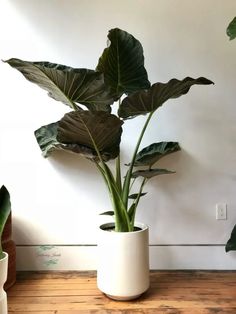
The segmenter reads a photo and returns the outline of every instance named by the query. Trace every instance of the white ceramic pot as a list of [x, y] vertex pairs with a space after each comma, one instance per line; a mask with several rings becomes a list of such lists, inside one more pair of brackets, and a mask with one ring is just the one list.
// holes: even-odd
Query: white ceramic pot
[[98, 288], [110, 298], [118, 300], [129, 300], [137, 298], [149, 288], [149, 247], [148, 228], [146, 225], [138, 223], [134, 225], [141, 229], [133, 232], [121, 232], [107, 231], [114, 226], [114, 223], [109, 223], [100, 226], [98, 234], [98, 257], [97, 284]]
[[8, 313], [7, 306], [7, 297], [6, 293], [3, 288], [4, 284], [5, 283], [7, 279], [8, 261], [8, 254], [5, 252], [4, 251], [4, 256], [1, 260], [0, 258], [0, 313], [2, 314], [6, 314]]

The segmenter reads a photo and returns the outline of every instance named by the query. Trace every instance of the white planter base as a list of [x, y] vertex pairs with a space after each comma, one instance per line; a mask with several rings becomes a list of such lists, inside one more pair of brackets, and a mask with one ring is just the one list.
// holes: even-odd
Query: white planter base
[[141, 229], [133, 232], [122, 232], [106, 231], [107, 228], [114, 226], [114, 224], [105, 224], [100, 227], [98, 238], [98, 258], [97, 281], [97, 286], [104, 294], [113, 299], [126, 301], [138, 298], [141, 295], [149, 289], [149, 257], [148, 234], [148, 226], [141, 224], [137, 224], [135, 225]]
[[129, 301], [134, 300], [138, 298], [142, 295], [144, 295], [142, 294], [144, 293], [132, 296], [127, 297], [115, 296], [107, 294], [105, 294], [108, 298], [118, 301]]
[[7, 295], [3, 288], [4, 284], [5, 283], [7, 279], [8, 261], [8, 254], [4, 252], [5, 256], [4, 258], [0, 259], [0, 314], [6, 314], [8, 313], [7, 306]]

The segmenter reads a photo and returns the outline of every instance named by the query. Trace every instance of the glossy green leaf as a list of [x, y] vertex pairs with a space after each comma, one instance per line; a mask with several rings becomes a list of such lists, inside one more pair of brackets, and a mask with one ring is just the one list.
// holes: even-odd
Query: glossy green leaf
[[128, 96], [123, 100], [121, 104], [118, 112], [119, 116], [125, 119], [155, 111], [157, 109], [164, 103], [169, 99], [179, 97], [187, 93], [192, 85], [204, 85], [213, 84], [213, 82], [203, 77], [195, 79], [187, 77], [181, 81], [176, 79], [172, 79], [167, 83], [156, 83], [147, 90], [142, 90]]
[[232, 231], [231, 236], [227, 243], [225, 248], [226, 252], [234, 250], [235, 252], [236, 248], [236, 225], [235, 225]]
[[95, 112], [87, 111], [74, 111], [66, 114], [59, 122], [57, 140], [62, 143], [71, 145], [75, 144], [84, 146], [89, 148], [95, 150], [94, 143], [96, 146], [100, 153], [103, 157], [105, 161], [116, 158], [119, 153], [119, 147], [121, 136], [122, 131], [122, 127], [123, 122], [118, 118], [114, 115], [106, 112], [100, 111]]
[[5, 61], [14, 68], [21, 72], [27, 80], [38, 85], [43, 89], [47, 91], [49, 96], [58, 101], [60, 101], [74, 109], [77, 107], [74, 103], [79, 103], [85, 105], [90, 110], [97, 110], [110, 111], [110, 106], [114, 101], [107, 87], [105, 86], [103, 74], [92, 70], [72, 68], [64, 65], [47, 62], [30, 62], [12, 58], [6, 61]]
[[57, 150], [61, 150], [68, 151], [79, 154], [87, 158], [94, 159], [97, 157], [95, 151], [92, 149], [82, 145], [74, 144], [66, 144], [62, 143], [57, 140], [57, 133], [59, 122], [55, 122], [57, 123], [52, 123], [48, 125], [43, 126], [35, 131], [35, 136], [38, 143], [42, 151], [42, 153], [45, 158], [49, 156], [53, 151]]
[[234, 18], [229, 24], [227, 28], [226, 32], [230, 40], [232, 40], [236, 38], [236, 17], [234, 17]]
[[[132, 199], [137, 199], [137, 198], [139, 195], [139, 193], [135, 193], [128, 196], [130, 197], [127, 198]], [[140, 196], [141, 197], [146, 195], [147, 193], [148, 192], [144, 193], [141, 193]]]
[[142, 149], [137, 155], [135, 161], [135, 166], [151, 166], [160, 159], [164, 157], [165, 156], [180, 150], [181, 149], [178, 143], [176, 142], [157, 142], [159, 143], [154, 143]]
[[109, 44], [108, 48], [104, 50], [102, 55], [99, 60], [97, 67], [97, 71], [104, 73], [105, 81], [111, 88], [112, 92], [117, 99], [124, 93], [128, 94], [141, 89], [149, 88], [150, 86], [144, 64], [143, 48], [140, 42], [130, 34], [120, 29], [116, 28], [110, 30], [108, 34]]
[[139, 170], [132, 173], [132, 177], [134, 178], [141, 177], [139, 176], [149, 179], [155, 176], [159, 175], [168, 174], [172, 174], [176, 172], [174, 171], [170, 171], [166, 169], [152, 169], [148, 170]]
[[10, 214], [11, 208], [10, 195], [8, 191], [5, 186], [2, 186], [0, 190], [0, 260], [3, 256], [3, 255], [1, 243], [1, 238], [4, 228], [6, 222], [8, 217]]

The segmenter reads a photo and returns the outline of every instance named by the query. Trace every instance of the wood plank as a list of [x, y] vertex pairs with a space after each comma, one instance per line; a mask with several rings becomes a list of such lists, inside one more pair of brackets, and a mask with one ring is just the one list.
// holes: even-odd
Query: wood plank
[[121, 313], [126, 314], [138, 313], [163, 314], [236, 314], [236, 272], [232, 271], [224, 271], [220, 272], [216, 271], [158, 271], [150, 273], [151, 282], [151, 286], [148, 292], [138, 299], [130, 302], [120, 302], [110, 300], [99, 291], [96, 286], [96, 272], [82, 272], [57, 272], [25, 272], [19, 273], [16, 285], [8, 291], [9, 314], [26, 314], [30, 313], [39, 314], [57, 314], [96, 313], [103, 314], [112, 313], [117, 314]]
[[91, 310], [67, 310], [37, 311], [26, 311], [22, 312], [16, 311], [18, 312], [9, 311], [8, 314], [25, 314], [29, 313], [38, 314], [92, 314], [134, 314], [169, 314], [235, 314], [235, 308], [223, 309], [219, 312], [218, 308], [200, 309], [187, 308], [183, 309], [182, 308], [176, 309], [168, 308], [156, 309], [158, 308], [154, 308], [152, 309], [146, 309], [144, 313], [143, 310], [137, 310], [133, 309], [131, 310], [127, 309], [121, 310], [93, 310], [91, 313]]
[[[192, 299], [195, 294], [199, 297], [199, 295], [204, 296], [219, 297], [227, 295], [231, 298], [234, 297], [236, 298], [236, 290], [233, 286], [231, 290], [229, 288], [217, 287], [213, 290], [210, 288], [201, 288], [201, 291], [196, 291], [196, 288], [188, 288], [190, 287], [185, 288], [178, 286], [180, 287], [170, 287], [154, 289], [154, 287], [151, 287], [148, 293], [149, 299], [156, 297], [156, 296], [161, 297], [166, 297], [170, 296], [177, 298], [182, 298], [183, 296], [190, 295]], [[51, 289], [51, 286], [48, 290], [45, 286], [38, 286], [40, 287], [35, 286], [34, 289], [29, 288], [28, 290], [26, 285], [24, 290], [20, 290], [12, 289], [8, 292], [8, 297], [27, 297], [58, 296], [100, 296], [101, 292], [97, 288], [89, 289], [83, 289], [81, 286], [79, 290], [77, 286], [73, 288], [68, 289], [62, 285], [60, 289]]]

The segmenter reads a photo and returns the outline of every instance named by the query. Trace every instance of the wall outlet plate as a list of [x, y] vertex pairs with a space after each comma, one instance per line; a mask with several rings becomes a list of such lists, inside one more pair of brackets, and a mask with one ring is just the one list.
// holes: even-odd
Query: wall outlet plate
[[227, 204], [225, 203], [217, 203], [216, 206], [216, 219], [219, 220], [226, 220], [227, 218]]

